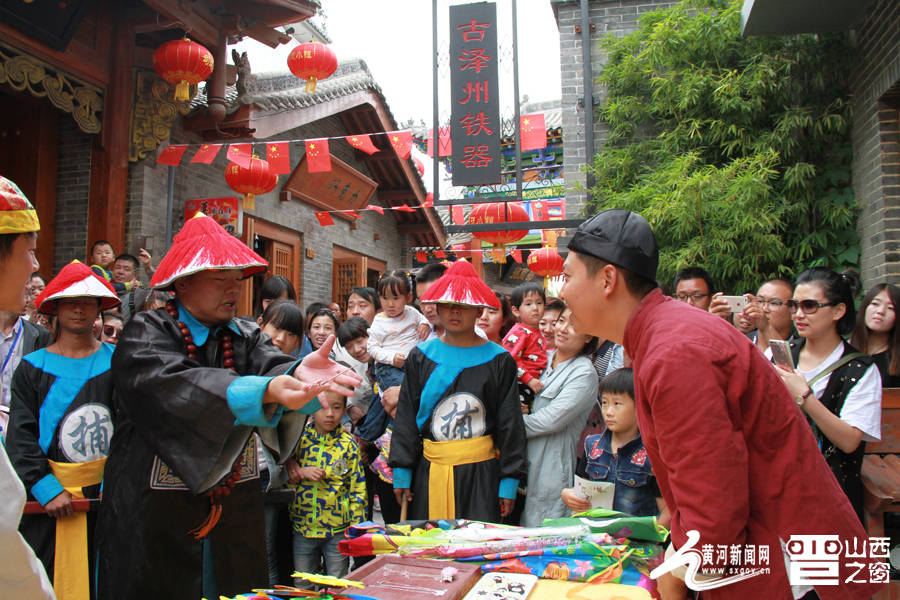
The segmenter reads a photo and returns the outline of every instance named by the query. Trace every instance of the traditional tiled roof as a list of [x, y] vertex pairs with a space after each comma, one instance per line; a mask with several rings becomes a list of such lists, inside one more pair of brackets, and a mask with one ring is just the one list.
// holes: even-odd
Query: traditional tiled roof
[[[236, 86], [227, 86], [225, 97], [228, 114], [234, 112], [243, 104], [252, 104], [263, 110], [288, 110], [304, 108], [346, 96], [355, 92], [369, 89], [381, 93], [381, 88], [374, 80], [365, 62], [361, 59], [349, 59], [339, 63], [337, 70], [331, 77], [317, 82], [315, 94], [305, 92], [305, 81], [289, 73], [267, 73], [257, 74], [257, 89], [247, 97], [239, 98]], [[205, 89], [201, 89], [191, 104], [193, 108], [206, 107]]]

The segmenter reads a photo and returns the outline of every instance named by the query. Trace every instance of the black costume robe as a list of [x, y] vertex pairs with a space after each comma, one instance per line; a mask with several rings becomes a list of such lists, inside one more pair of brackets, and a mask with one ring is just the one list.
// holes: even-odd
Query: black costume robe
[[[222, 367], [221, 327], [213, 329], [203, 345], [195, 334], [197, 361], [187, 357], [185, 341], [175, 320], [163, 309], [137, 314], [123, 329], [113, 360], [116, 436], [107, 464], [102, 505], [97, 530], [99, 557], [99, 598], [108, 600], [158, 598], [196, 600], [201, 597], [203, 568], [214, 567], [217, 594], [232, 596], [268, 582], [262, 495], [252, 426], [238, 424], [229, 404], [228, 388], [242, 375], [278, 375], [287, 372], [295, 360], [277, 350], [256, 324], [236, 319], [227, 326], [233, 333], [234, 371]], [[297, 411], [281, 413], [277, 427], [259, 427], [257, 431], [265, 444], [281, 463], [288, 458], [298, 441], [306, 416]], [[240, 480], [223, 502], [222, 517], [205, 542], [195, 540], [189, 531], [202, 523], [211, 508], [206, 492], [222, 481], [242, 453], [244, 457]], [[179, 318], [186, 322], [189, 317], [181, 307]], [[203, 547], [207, 547], [205, 566]]]
[[[28, 498], [45, 504], [64, 490], [52, 472], [47, 459], [63, 463], [84, 463], [107, 456], [113, 432], [111, 405], [112, 385], [110, 362], [114, 347], [104, 343], [96, 352], [87, 357], [76, 359], [55, 354], [42, 349], [25, 356], [15, 371], [11, 389], [10, 418], [7, 447], [10, 460], [28, 492]], [[42, 562], [52, 582], [54, 574], [56, 519], [44, 514], [29, 514], [22, 517], [19, 530]], [[100, 484], [81, 488], [86, 498], [96, 498], [100, 490]], [[92, 559], [91, 537], [94, 515], [88, 514], [88, 557]]]
[[408, 355], [393, 428], [389, 464], [394, 470], [394, 488], [402, 488], [411, 473], [413, 498], [408, 513], [409, 519], [428, 519], [428, 487], [430, 463], [423, 455], [423, 437], [436, 441], [459, 440], [491, 435], [500, 458], [453, 467], [456, 518], [496, 522], [500, 519], [498, 497], [515, 498], [517, 485], [525, 476], [525, 433], [518, 393], [516, 363], [508, 352], [491, 342], [472, 348], [449, 346], [437, 338], [419, 345]]

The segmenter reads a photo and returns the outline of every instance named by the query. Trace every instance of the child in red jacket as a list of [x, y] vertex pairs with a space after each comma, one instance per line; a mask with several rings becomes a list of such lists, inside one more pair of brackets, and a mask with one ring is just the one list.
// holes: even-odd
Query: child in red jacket
[[514, 325], [503, 339], [502, 346], [510, 352], [517, 365], [521, 392], [529, 399], [542, 390], [543, 386], [539, 379], [541, 373], [547, 365], [547, 354], [543, 337], [539, 329], [539, 322], [544, 313], [545, 295], [542, 286], [536, 283], [524, 283], [513, 289], [510, 299], [512, 311], [519, 322]]

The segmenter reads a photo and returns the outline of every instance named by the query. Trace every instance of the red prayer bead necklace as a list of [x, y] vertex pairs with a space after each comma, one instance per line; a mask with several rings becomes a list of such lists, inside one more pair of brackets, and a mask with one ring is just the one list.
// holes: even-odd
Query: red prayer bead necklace
[[[209, 514], [200, 526], [189, 531], [198, 540], [206, 537], [220, 520], [222, 512], [222, 499], [230, 495], [231, 491], [240, 480], [243, 461], [243, 454], [237, 458], [227, 477], [219, 484], [205, 494], [210, 500], [211, 506]], [[197, 347], [193, 340], [190, 330], [186, 324], [178, 318], [178, 308], [174, 301], [169, 300], [164, 307], [177, 324], [186, 344], [186, 352], [189, 359], [197, 360]], [[234, 371], [234, 359], [233, 340], [231, 332], [226, 329], [222, 334], [223, 362], [224, 367]]]

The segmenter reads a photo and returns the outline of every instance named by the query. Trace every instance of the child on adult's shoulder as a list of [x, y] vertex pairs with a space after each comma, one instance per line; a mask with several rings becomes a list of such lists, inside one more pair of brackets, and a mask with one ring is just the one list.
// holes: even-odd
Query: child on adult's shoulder
[[511, 293], [510, 301], [513, 314], [518, 320], [503, 339], [502, 346], [511, 353], [518, 367], [518, 381], [529, 389], [532, 394], [526, 394], [530, 396], [541, 392], [543, 386], [539, 378], [547, 363], [547, 354], [545, 340], [539, 329], [539, 324], [544, 312], [545, 294], [542, 286], [536, 283], [525, 283], [517, 286]]
[[[301, 572], [316, 572], [324, 557], [327, 575], [342, 577], [349, 571], [349, 558], [339, 553], [338, 544], [348, 526], [365, 520], [367, 502], [365, 481], [357, 445], [352, 436], [340, 424], [346, 409], [346, 398], [338, 393], [327, 390], [317, 395], [322, 407], [306, 425], [294, 456], [285, 463], [289, 483], [296, 488], [296, 495], [290, 507], [290, 515], [293, 527], [294, 569]], [[297, 586], [304, 586], [303, 582], [297, 580]]]
[[[578, 463], [576, 470], [578, 476], [592, 481], [615, 482], [612, 510], [638, 516], [659, 515], [658, 523], [668, 527], [670, 516], [657, 486], [648, 457], [640, 436], [635, 411], [633, 373], [632, 368], [621, 368], [607, 375], [602, 383], [602, 412], [607, 430], [601, 434], [590, 435], [584, 440], [585, 456]], [[591, 505], [589, 501], [577, 495], [574, 488], [565, 488], [561, 495], [563, 502], [576, 513], [590, 510]]]
[[401, 270], [395, 270], [386, 274], [379, 279], [376, 290], [383, 310], [375, 315], [369, 331], [368, 350], [375, 363], [373, 371], [379, 388], [383, 390], [401, 384], [403, 377], [403, 370], [407, 355], [419, 342], [426, 339], [432, 330], [427, 318], [408, 304], [412, 301], [412, 285], [409, 275]]

